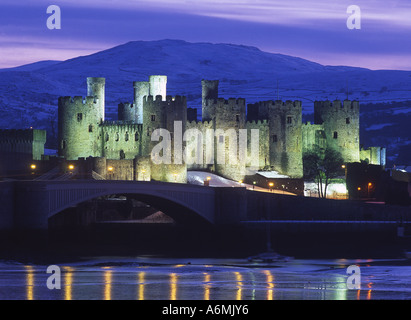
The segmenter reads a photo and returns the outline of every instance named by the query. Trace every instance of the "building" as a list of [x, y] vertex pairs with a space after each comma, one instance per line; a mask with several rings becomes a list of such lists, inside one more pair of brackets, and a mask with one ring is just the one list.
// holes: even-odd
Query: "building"
[[[323, 149], [329, 147], [340, 151], [346, 163], [367, 159], [372, 164], [385, 164], [385, 149], [376, 147], [368, 150], [360, 150], [359, 135], [359, 103], [355, 101], [321, 101], [314, 104], [314, 124], [302, 122], [302, 101], [263, 101], [247, 105], [245, 99], [240, 98], [220, 99], [218, 92], [219, 80], [202, 80], [202, 121], [197, 120], [196, 109], [187, 108], [186, 96], [167, 96], [167, 77], [163, 75], [152, 75], [147, 81], [133, 82], [134, 101], [118, 104], [118, 121], [105, 121], [105, 78], [87, 78], [87, 96], [63, 97], [58, 98], [58, 155], [67, 163], [76, 161], [102, 179], [153, 180], [173, 182], [186, 182], [187, 170], [206, 170], [237, 181], [258, 171], [275, 171], [292, 179], [301, 179], [303, 175], [303, 153], [317, 146]], [[33, 159], [40, 159], [44, 149], [44, 139], [39, 143], [33, 138], [31, 143]], [[20, 134], [13, 134], [13, 139], [0, 134], [0, 149], [9, 150], [12, 145], [9, 141], [20, 141]], [[154, 157], [152, 152], [163, 143], [162, 151]], [[230, 160], [235, 157], [236, 161], [220, 161], [221, 155]], [[245, 156], [241, 161], [240, 152], [245, 145]], [[170, 155], [168, 162], [164, 161], [165, 153]], [[259, 136], [253, 136], [250, 132], [257, 132]], [[164, 144], [165, 139], [171, 143]], [[255, 161], [250, 165], [250, 159]]]

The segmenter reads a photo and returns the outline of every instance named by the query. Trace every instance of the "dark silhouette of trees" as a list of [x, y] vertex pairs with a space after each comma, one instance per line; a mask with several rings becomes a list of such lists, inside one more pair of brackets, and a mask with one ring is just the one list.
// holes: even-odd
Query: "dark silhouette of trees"
[[307, 180], [312, 180], [316, 182], [318, 189], [319, 197], [326, 198], [328, 185], [331, 183], [331, 179], [335, 178], [344, 174], [344, 170], [341, 166], [344, 164], [343, 159], [341, 153], [333, 149], [329, 148], [322, 150], [316, 146], [313, 150], [304, 153], [303, 158], [303, 162], [304, 178]]

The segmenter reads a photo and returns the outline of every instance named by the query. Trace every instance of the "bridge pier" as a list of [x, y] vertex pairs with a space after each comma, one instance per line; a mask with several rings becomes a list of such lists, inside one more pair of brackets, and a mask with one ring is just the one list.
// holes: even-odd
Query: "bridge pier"
[[14, 197], [14, 228], [16, 231], [33, 230], [48, 230], [48, 218], [50, 195], [44, 187], [33, 185], [35, 186], [27, 186], [16, 183]]
[[246, 188], [220, 187], [215, 189], [215, 224], [235, 224], [243, 220], [246, 220], [247, 214], [247, 194]]

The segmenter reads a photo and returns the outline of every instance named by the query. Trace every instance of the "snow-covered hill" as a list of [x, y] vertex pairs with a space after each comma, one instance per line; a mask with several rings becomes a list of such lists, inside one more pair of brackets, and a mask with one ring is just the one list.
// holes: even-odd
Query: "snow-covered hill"
[[[227, 98], [232, 97], [243, 97], [249, 103], [261, 100], [279, 99], [302, 100], [305, 114], [312, 112], [313, 101], [327, 99], [346, 99], [348, 90], [350, 99], [358, 99], [361, 103], [411, 100], [411, 71], [374, 71], [366, 69], [341, 66], [325, 66], [296, 57], [264, 52], [254, 47], [226, 44], [190, 43], [179, 40], [163, 40], [159, 41], [135, 41], [93, 54], [60, 62], [51, 60], [14, 68], [0, 70], [0, 128], [22, 128], [27, 127], [44, 128], [51, 132], [52, 123], [56, 121], [57, 100], [59, 96], [86, 95], [86, 77], [106, 77], [106, 118], [116, 120], [117, 103], [121, 102], [132, 101], [133, 93], [132, 81], [146, 80], [150, 74], [163, 74], [168, 76], [168, 93], [186, 95], [189, 107], [199, 107], [201, 103], [201, 79], [220, 79], [220, 96]], [[400, 106], [395, 111], [409, 116], [411, 110]], [[375, 125], [371, 123], [365, 126]]]

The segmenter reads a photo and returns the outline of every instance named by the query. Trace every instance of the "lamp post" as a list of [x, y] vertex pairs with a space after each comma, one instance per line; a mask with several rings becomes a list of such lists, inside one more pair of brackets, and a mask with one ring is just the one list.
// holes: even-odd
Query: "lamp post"
[[272, 182], [269, 183], [269, 189], [271, 193], [272, 191], [272, 187], [273, 189], [274, 183]]
[[370, 181], [367, 186], [367, 193], [369, 199], [370, 197], [370, 188], [372, 187], [372, 183]]

